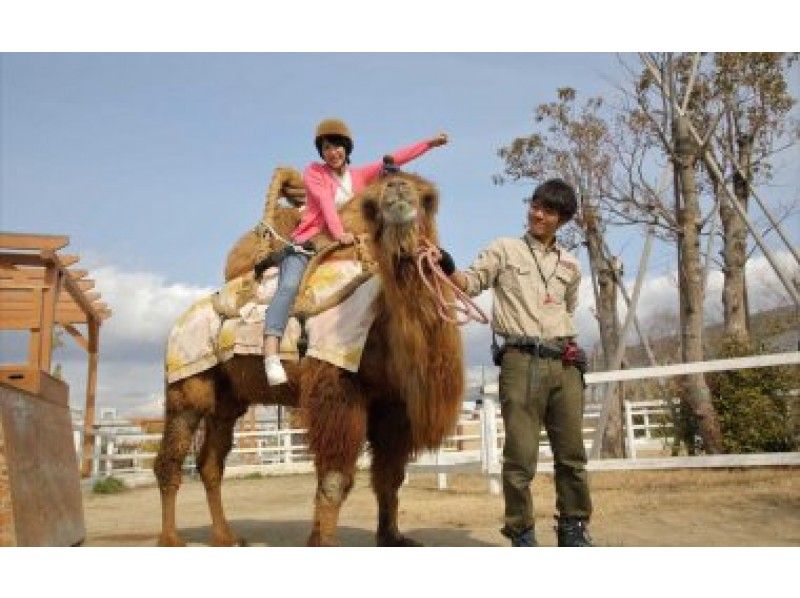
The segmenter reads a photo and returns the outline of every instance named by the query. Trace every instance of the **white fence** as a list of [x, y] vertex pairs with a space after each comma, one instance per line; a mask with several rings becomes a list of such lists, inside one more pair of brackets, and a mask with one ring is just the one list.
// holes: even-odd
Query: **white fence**
[[[283, 429], [234, 432], [234, 446], [226, 462], [226, 476], [244, 476], [250, 474], [276, 474], [309, 472], [313, 470], [312, 463], [305, 440], [305, 429]], [[95, 426], [91, 473], [92, 479], [113, 475], [122, 479], [132, 486], [155, 482], [152, 466], [162, 437], [161, 433], [145, 434], [121, 430], [118, 423], [106, 422]], [[190, 475], [196, 474], [196, 458], [200, 443], [196, 441], [183, 466], [184, 472]], [[83, 433], [82, 426], [76, 426], [73, 432], [75, 446], [80, 459]]]
[[[800, 452], [756, 455], [721, 455], [682, 457], [663, 457], [660, 453], [673, 443], [673, 426], [669, 416], [672, 409], [662, 401], [624, 401], [624, 423], [627, 459], [591, 459], [586, 467], [590, 470], [684, 467], [739, 467], [751, 465], [800, 465]], [[448, 438], [437, 452], [422, 455], [409, 466], [409, 472], [433, 471], [437, 473], [440, 488], [447, 487], [447, 473], [482, 472], [488, 476], [490, 491], [499, 493], [500, 456], [505, 435], [491, 387], [486, 387], [481, 409], [463, 413], [454, 435]], [[225, 475], [239, 477], [254, 474], [264, 475], [312, 471], [312, 462], [305, 443], [305, 431], [300, 429], [239, 432], [234, 433], [234, 446], [227, 460]], [[119, 424], [106, 423], [95, 426], [92, 478], [114, 474], [132, 485], [153, 482], [152, 464], [162, 434], [139, 434], [119, 429]], [[617, 380], [645, 379], [697, 372], [800, 363], [800, 352], [690, 364], [591, 374], [586, 377], [589, 385]], [[584, 414], [583, 436], [587, 450], [596, 440], [596, 430], [601, 412], [599, 404], [589, 404]], [[546, 433], [542, 431], [538, 469], [544, 471], [552, 470], [551, 453]], [[194, 451], [183, 466], [186, 472], [195, 472]], [[82, 431], [75, 429], [75, 447], [80, 452]], [[358, 465], [363, 468], [369, 464], [368, 452], [364, 453]], [[640, 458], [640, 452], [650, 451], [650, 458]]]
[[[505, 436], [499, 412], [491, 398], [486, 398], [481, 409], [463, 412], [454, 435], [448, 437], [439, 452], [422, 454], [410, 468], [411, 472], [433, 470], [439, 472], [439, 487], [446, 487], [446, 470], [455, 464], [461, 471], [499, 472], [499, 457]], [[272, 430], [234, 432], [234, 445], [226, 463], [226, 476], [239, 477], [255, 474], [268, 475], [309, 472], [313, 469], [303, 429]], [[116, 422], [103, 422], [95, 426], [91, 474], [92, 479], [113, 475], [132, 485], [154, 482], [152, 466], [162, 434], [145, 434], [133, 432]], [[629, 451], [665, 445], [671, 441], [658, 417], [669, 411], [662, 403], [655, 401], [638, 404], [626, 402], [626, 415]], [[588, 449], [599, 415], [599, 406], [589, 405], [584, 415], [584, 442]], [[546, 433], [542, 430], [540, 442], [540, 456], [545, 461], [552, 456]], [[191, 476], [196, 472], [196, 450], [192, 450], [184, 463], [184, 471]], [[76, 426], [73, 433], [76, 450], [79, 454], [82, 446], [82, 426]], [[359, 466], [366, 467], [369, 463], [368, 454], [363, 454]], [[199, 441], [194, 448], [199, 450]]]
[[[651, 401], [633, 402], [625, 400], [624, 405], [626, 453], [630, 459], [637, 459], [637, 449], [646, 449], [657, 450], [665, 448], [674, 441], [674, 426], [671, 420], [671, 410], [665, 401]], [[674, 399], [673, 404], [677, 410], [678, 402]]]

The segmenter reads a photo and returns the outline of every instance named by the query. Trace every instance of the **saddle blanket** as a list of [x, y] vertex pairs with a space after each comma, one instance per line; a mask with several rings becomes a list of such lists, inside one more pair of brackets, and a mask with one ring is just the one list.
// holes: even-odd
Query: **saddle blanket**
[[[265, 272], [261, 284], [256, 287], [251, 277], [242, 277], [229, 281], [217, 293], [198, 300], [183, 313], [169, 333], [165, 358], [166, 381], [171, 383], [204, 371], [237, 355], [263, 355], [263, 332], [265, 311], [276, 290], [278, 269], [272, 268]], [[308, 355], [353, 372], [358, 370], [369, 330], [375, 318], [375, 307], [380, 287], [379, 277], [373, 274], [343, 301], [331, 308], [307, 319]], [[361, 263], [353, 260], [332, 260], [321, 264], [311, 273], [307, 288], [317, 305], [342, 289], [362, 273]], [[299, 360], [297, 342], [300, 336], [300, 324], [293, 316], [289, 321], [280, 344], [281, 360]], [[225, 308], [226, 314], [236, 310], [237, 317], [223, 317], [215, 308], [214, 302]]]

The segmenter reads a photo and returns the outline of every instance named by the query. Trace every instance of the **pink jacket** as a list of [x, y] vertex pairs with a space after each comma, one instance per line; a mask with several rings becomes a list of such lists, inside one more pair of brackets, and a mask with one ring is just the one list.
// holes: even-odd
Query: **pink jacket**
[[[326, 228], [335, 240], [345, 233], [335, 206], [335, 199], [337, 184], [331, 169], [325, 163], [311, 163], [302, 174], [306, 193], [306, 206], [300, 222], [291, 235], [294, 242], [303, 243]], [[348, 167], [352, 181], [353, 193], [357, 194], [378, 177], [383, 164], [382, 160], [358, 167]], [[418, 157], [430, 149], [429, 141], [422, 141], [396, 151], [392, 155], [396, 165], [400, 166]]]

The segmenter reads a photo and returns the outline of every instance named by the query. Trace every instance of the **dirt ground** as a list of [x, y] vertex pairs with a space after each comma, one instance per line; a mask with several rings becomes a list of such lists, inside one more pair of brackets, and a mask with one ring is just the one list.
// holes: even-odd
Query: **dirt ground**
[[[590, 531], [598, 546], [800, 546], [800, 468], [762, 468], [750, 469], [610, 472], [595, 472], [590, 477], [594, 507]], [[412, 474], [400, 494], [400, 530], [429, 546], [504, 546], [508, 544], [498, 531], [502, 523], [502, 497], [490, 494], [485, 477], [471, 474], [449, 475], [447, 490], [438, 490], [434, 474]], [[253, 546], [303, 546], [309, 531], [315, 481], [311, 474], [250, 479], [227, 479], [222, 487], [226, 513], [234, 529]], [[98, 495], [85, 490], [84, 507], [87, 536], [84, 546], [154, 546], [160, 529], [160, 502], [156, 486], [134, 488], [117, 495]], [[339, 540], [343, 546], [373, 546], [377, 510], [366, 473], [361, 472], [341, 514]], [[201, 481], [186, 478], [178, 496], [178, 530], [189, 545], [202, 546], [210, 541], [210, 520]], [[554, 496], [552, 475], [538, 474], [534, 486], [539, 544], [555, 546], [553, 527]]]

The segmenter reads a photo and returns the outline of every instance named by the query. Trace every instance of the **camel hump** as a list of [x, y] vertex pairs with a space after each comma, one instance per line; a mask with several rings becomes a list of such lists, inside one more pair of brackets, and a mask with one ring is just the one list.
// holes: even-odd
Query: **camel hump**
[[[244, 233], [236, 242], [228, 253], [224, 270], [224, 277], [226, 282], [238, 277], [252, 270], [256, 263], [271, 252], [280, 248], [283, 243], [278, 237], [287, 239], [300, 220], [300, 209], [305, 203], [306, 195], [301, 173], [297, 169], [287, 166], [280, 166], [275, 168], [265, 196], [264, 207], [261, 219], [254, 228]], [[280, 205], [282, 197], [289, 205]]]

